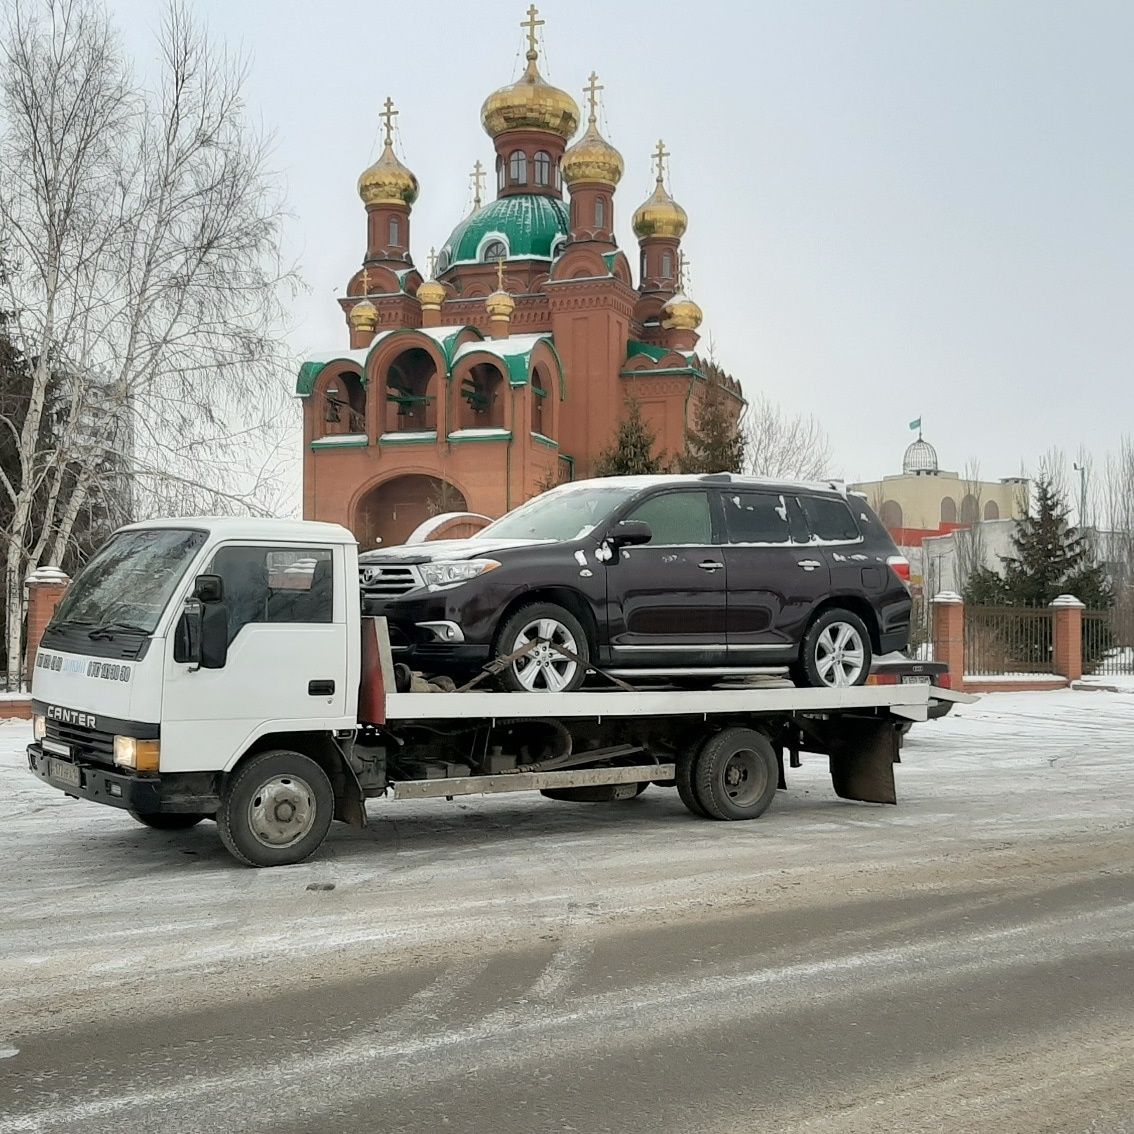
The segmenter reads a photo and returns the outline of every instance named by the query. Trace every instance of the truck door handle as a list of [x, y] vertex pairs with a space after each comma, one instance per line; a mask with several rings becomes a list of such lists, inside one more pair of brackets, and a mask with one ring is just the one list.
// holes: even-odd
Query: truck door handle
[[822, 566], [821, 563], [814, 560], [803, 560], [798, 562], [798, 565], [805, 570], [812, 571]]
[[335, 690], [335, 681], [331, 679], [325, 680], [311, 680], [308, 684], [308, 693], [312, 696], [330, 696], [334, 694]]
[[712, 572], [723, 568], [724, 564], [721, 562], [709, 560], [705, 560], [698, 565], [700, 569]]

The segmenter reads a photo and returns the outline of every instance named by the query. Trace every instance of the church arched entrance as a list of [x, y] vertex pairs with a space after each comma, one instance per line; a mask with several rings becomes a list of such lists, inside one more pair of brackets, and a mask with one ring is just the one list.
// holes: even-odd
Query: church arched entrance
[[372, 550], [377, 546], [399, 545], [425, 520], [440, 513], [466, 511], [467, 503], [463, 494], [450, 483], [435, 477], [418, 473], [394, 477], [375, 485], [360, 497], [355, 507], [352, 528], [362, 551]]

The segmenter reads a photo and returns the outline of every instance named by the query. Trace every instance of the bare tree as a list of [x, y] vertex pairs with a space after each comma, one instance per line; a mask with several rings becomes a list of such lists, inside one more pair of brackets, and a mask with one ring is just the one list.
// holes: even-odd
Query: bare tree
[[748, 471], [753, 475], [797, 479], [818, 479], [831, 475], [831, 453], [829, 436], [812, 415], [791, 414], [761, 393], [750, 403], [742, 424], [747, 436]]
[[1134, 611], [1134, 438], [1125, 435], [1121, 440], [1118, 452], [1107, 455], [1103, 471], [1103, 479], [1098, 494], [1096, 512], [1105, 530], [1099, 533], [1098, 557], [1108, 565], [1117, 605], [1125, 611]]
[[983, 494], [979, 462], [971, 458], [966, 464], [963, 474], [964, 501], [971, 501], [967, 515], [969, 519], [968, 526], [956, 529], [953, 534], [956, 562], [956, 590], [964, 594], [972, 574], [985, 565], [985, 543], [983, 523], [982, 498]]
[[[178, 2], [169, 7], [159, 35], [161, 75], [151, 91], [131, 77], [104, 9], [93, 0], [12, 0], [0, 45], [0, 250], [0, 308], [10, 312], [8, 331], [31, 365], [30, 391], [20, 422], [0, 417], [0, 427], [14, 435], [17, 457], [10, 471], [0, 470], [0, 489], [10, 500], [13, 522], [5, 542], [6, 655], [10, 682], [19, 662], [23, 574], [43, 562], [60, 562], [73, 537], [77, 520], [92, 502], [128, 482], [134, 511], [263, 510], [264, 489], [274, 489], [278, 467], [277, 434], [287, 412], [280, 349], [272, 334], [280, 313], [279, 294], [290, 277], [278, 262], [280, 212], [265, 143], [247, 124], [242, 98], [244, 67], [215, 47]], [[42, 427], [46, 413], [53, 414], [46, 447]]]

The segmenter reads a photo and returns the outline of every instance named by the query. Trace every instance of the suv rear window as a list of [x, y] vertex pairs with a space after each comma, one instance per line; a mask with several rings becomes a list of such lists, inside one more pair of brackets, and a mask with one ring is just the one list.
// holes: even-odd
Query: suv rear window
[[802, 496], [800, 500], [813, 535], [821, 541], [848, 541], [860, 539], [860, 533], [853, 516], [846, 502], [840, 498], [811, 496]]
[[651, 497], [635, 508], [627, 518], [648, 522], [652, 532], [651, 545], [708, 545], [713, 543], [711, 517], [707, 493], [699, 491], [683, 491], [666, 493]]

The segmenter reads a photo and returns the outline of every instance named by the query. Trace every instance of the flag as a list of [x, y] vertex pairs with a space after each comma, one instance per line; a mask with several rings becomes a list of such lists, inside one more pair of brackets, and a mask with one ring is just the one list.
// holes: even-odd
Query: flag
[[922, 420], [920, 417], [908, 423], [910, 430], [915, 431], [920, 431], [922, 424]]

